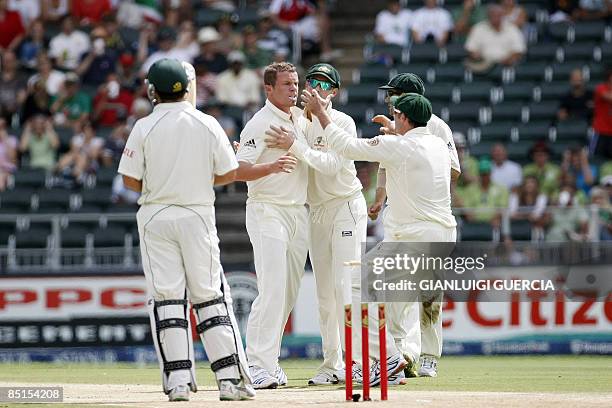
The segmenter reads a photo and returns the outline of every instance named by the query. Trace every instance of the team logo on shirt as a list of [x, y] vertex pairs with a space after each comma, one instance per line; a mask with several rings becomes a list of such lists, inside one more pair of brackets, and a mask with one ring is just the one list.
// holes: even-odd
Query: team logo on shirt
[[449, 141], [447, 145], [447, 146], [450, 152], [451, 151], [453, 150], [453, 147], [452, 142]]
[[251, 139], [244, 143], [245, 148], [246, 147], [253, 148], [255, 149], [256, 148], [256, 144], [254, 139]]
[[325, 146], [324, 141], [323, 143], [323, 138], [324, 137], [320, 136], [315, 139], [314, 146], [316, 148], [324, 148]]
[[373, 137], [375, 138], [371, 138], [367, 143], [371, 146], [377, 146], [379, 143], [378, 137]]
[[344, 237], [352, 237], [352, 231], [342, 231], [341, 236]]

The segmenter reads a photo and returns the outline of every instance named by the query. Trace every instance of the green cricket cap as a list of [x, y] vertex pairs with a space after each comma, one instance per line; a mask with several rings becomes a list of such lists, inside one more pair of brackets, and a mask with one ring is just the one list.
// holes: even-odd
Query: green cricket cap
[[395, 76], [385, 85], [378, 88], [384, 90], [397, 90], [403, 93], [415, 93], [423, 95], [425, 91], [424, 84], [422, 80], [418, 75], [411, 73], [403, 73]]
[[149, 83], [155, 86], [156, 91], [168, 94], [173, 94], [182, 92], [186, 90], [188, 84], [188, 80], [186, 72], [181, 63], [175, 59], [164, 58], [157, 61], [150, 67], [147, 77]]
[[336, 68], [329, 64], [325, 63], [319, 63], [314, 65], [309, 68], [306, 74], [306, 80], [318, 75], [322, 76], [328, 79], [334, 86], [334, 87], [339, 88], [341, 84], [341, 78], [339, 73]]
[[422, 123], [426, 123], [430, 120], [432, 113], [432, 106], [428, 99], [421, 95], [416, 93], [407, 93], [394, 99], [393, 103], [395, 110], [404, 114], [410, 119], [415, 122]]

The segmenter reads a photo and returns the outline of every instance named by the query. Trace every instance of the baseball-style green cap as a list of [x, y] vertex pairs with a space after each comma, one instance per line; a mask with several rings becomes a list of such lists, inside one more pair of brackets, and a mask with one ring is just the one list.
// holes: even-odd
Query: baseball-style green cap
[[391, 89], [400, 91], [404, 93], [415, 93], [423, 95], [425, 91], [424, 84], [421, 78], [415, 74], [409, 73], [403, 73], [395, 76], [385, 85], [378, 88], [384, 90], [391, 90]]
[[182, 92], [187, 89], [188, 81], [186, 72], [179, 60], [165, 58], [157, 61], [150, 67], [147, 77], [149, 83], [155, 86], [156, 91], [168, 94], [173, 94]]
[[482, 174], [486, 174], [490, 173], [492, 168], [492, 163], [486, 156], [479, 161], [479, 173]]
[[336, 68], [329, 64], [325, 63], [319, 63], [314, 65], [309, 68], [306, 74], [306, 80], [316, 75], [320, 75], [328, 79], [334, 86], [334, 87], [339, 88], [341, 84], [341, 80], [340, 75]]
[[394, 99], [394, 107], [396, 111], [404, 114], [413, 121], [420, 123], [427, 123], [431, 117], [432, 113], [432, 106], [428, 99], [421, 95], [416, 93], [407, 93]]

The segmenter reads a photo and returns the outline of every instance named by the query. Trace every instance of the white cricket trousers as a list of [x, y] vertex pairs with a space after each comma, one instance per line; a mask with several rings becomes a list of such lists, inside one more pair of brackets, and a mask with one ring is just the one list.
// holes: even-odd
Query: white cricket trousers
[[[417, 363], [421, 354], [429, 354], [437, 357], [441, 356], [443, 339], [442, 334], [442, 315], [441, 311], [436, 322], [426, 321], [421, 321], [421, 303], [418, 298], [408, 302], [387, 302], [387, 323], [389, 332], [394, 339], [397, 346], [404, 356]], [[448, 228], [436, 223], [426, 222], [419, 222], [407, 225], [400, 236], [388, 236], [386, 231], [384, 242], [456, 242], [456, 228]]]
[[255, 365], [263, 368], [272, 374], [277, 366], [280, 353], [282, 336], [288, 317], [296, 302], [303, 273], [308, 249], [308, 214], [305, 206], [285, 206], [266, 203], [246, 203], [246, 226], [253, 249], [258, 291], [258, 295], [252, 304], [247, 326], [246, 336], [249, 365]]
[[352, 284], [343, 280], [344, 262], [358, 260], [361, 256], [361, 245], [365, 242], [367, 235], [367, 207], [363, 195], [359, 191], [358, 196], [315, 207], [310, 208], [310, 257], [313, 268], [317, 294], [319, 311], [319, 320], [324, 360], [318, 371], [333, 374], [344, 367], [342, 352], [344, 348], [344, 303], [343, 286]]

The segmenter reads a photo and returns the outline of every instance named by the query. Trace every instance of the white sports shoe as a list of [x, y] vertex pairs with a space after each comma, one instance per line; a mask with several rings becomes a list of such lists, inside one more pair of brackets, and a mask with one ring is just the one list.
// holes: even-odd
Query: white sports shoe
[[401, 385], [406, 384], [406, 378], [403, 370], [392, 376], [388, 377], [388, 384], [391, 385]]
[[437, 358], [433, 356], [429, 355], [421, 355], [419, 360], [420, 366], [418, 371], [418, 375], [422, 377], [437, 377]]
[[[405, 368], [408, 364], [401, 354], [400, 352], [395, 355], [387, 358], [387, 373], [388, 379], [392, 377], [397, 374]], [[376, 361], [372, 363], [372, 367], [370, 370], [370, 386], [376, 386], [380, 384], [381, 378], [380, 361]]]
[[252, 399], [255, 395], [255, 391], [253, 387], [249, 385], [245, 385], [243, 381], [239, 379], [223, 379], [218, 382], [220, 394], [220, 401], [232, 401], [245, 400]]
[[277, 366], [273, 374], [274, 377], [278, 380], [278, 384], [279, 386], [283, 386], [287, 385], [288, 379], [286, 374], [280, 365], [277, 365]]
[[178, 385], [170, 391], [168, 395], [169, 401], [173, 402], [178, 401], [189, 401], [189, 386], [187, 385]]
[[363, 381], [362, 368], [361, 364], [354, 362], [353, 361], [352, 368], [352, 378], [355, 383], [361, 384]]
[[340, 382], [339, 378], [337, 374], [331, 374], [327, 372], [318, 372], [315, 376], [308, 381], [308, 386], [325, 385], [334, 385]]
[[264, 368], [257, 366], [251, 366], [249, 368], [251, 376], [253, 380], [252, 384], [255, 389], [274, 389], [278, 387], [279, 381], [266, 370]]

